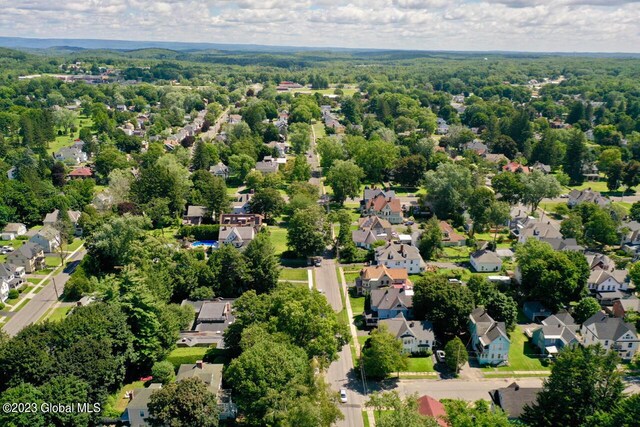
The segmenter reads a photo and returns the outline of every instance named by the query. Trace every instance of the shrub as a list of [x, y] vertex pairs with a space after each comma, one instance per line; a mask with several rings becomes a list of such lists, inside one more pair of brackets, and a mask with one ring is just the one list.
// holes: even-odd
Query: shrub
[[151, 370], [151, 375], [153, 378], [154, 382], [159, 382], [163, 384], [167, 384], [175, 380], [175, 375], [174, 368], [173, 364], [166, 360], [154, 363], [154, 364]]
[[196, 240], [217, 240], [219, 232], [220, 226], [219, 224], [215, 224], [211, 225], [189, 226], [182, 226], [177, 235], [182, 238], [191, 237]]
[[5, 304], [1, 302], [0, 303], [0, 310], [3, 310], [5, 308]]
[[19, 297], [19, 291], [15, 289], [11, 289], [8, 294], [9, 299], [15, 299]]

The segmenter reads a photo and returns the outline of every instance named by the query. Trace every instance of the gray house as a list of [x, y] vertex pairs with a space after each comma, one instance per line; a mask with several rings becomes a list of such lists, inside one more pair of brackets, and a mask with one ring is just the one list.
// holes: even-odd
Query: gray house
[[423, 353], [432, 350], [435, 340], [435, 336], [431, 322], [425, 321], [408, 321], [403, 314], [399, 313], [396, 317], [382, 320], [380, 322], [381, 325], [385, 325], [390, 333], [402, 342], [403, 346], [403, 353], [414, 354]]
[[542, 354], [554, 356], [565, 347], [579, 343], [579, 339], [577, 333], [579, 330], [579, 325], [576, 325], [572, 316], [565, 310], [544, 319], [541, 327], [533, 331], [532, 336], [532, 343], [539, 348]]

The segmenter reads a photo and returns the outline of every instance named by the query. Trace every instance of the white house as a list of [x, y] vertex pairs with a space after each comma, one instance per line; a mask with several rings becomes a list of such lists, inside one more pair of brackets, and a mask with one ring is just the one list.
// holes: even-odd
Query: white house
[[490, 251], [486, 250], [480, 250], [471, 254], [470, 259], [470, 263], [476, 272], [496, 272], [502, 270], [502, 261], [495, 252]]
[[54, 228], [50, 226], [46, 225], [41, 229], [33, 236], [29, 240], [29, 241], [42, 247], [45, 253], [53, 253], [60, 247], [61, 239], [59, 231]]
[[26, 225], [21, 223], [7, 223], [0, 234], [0, 240], [15, 240], [19, 236], [26, 235], [27, 231]]
[[640, 342], [634, 325], [630, 323], [625, 323], [622, 318], [610, 317], [602, 312], [598, 312], [584, 322], [580, 331], [583, 338], [583, 346], [601, 344], [605, 349], [616, 351], [622, 360], [632, 360], [638, 349]]
[[491, 318], [487, 312], [481, 306], [472, 311], [469, 317], [470, 321], [469, 326], [471, 337], [472, 346], [477, 355], [478, 361], [480, 365], [497, 365], [507, 363], [510, 345], [510, 341], [506, 330], [506, 326], [504, 322], [497, 322]]
[[376, 248], [375, 253], [375, 260], [378, 265], [383, 265], [389, 268], [405, 268], [409, 274], [418, 274], [424, 271], [426, 267], [426, 265], [419, 252], [418, 248], [408, 245], [389, 242], [386, 245]]
[[24, 267], [6, 263], [2, 263], [0, 266], [0, 280], [4, 281], [9, 285], [10, 289], [19, 289], [26, 281], [25, 277], [26, 277], [25, 269]]
[[252, 226], [221, 226], [219, 233], [219, 242], [222, 244], [231, 244], [238, 248], [246, 246], [255, 238], [256, 232], [255, 228]]
[[617, 270], [609, 271], [602, 269], [596, 269], [591, 271], [587, 282], [589, 290], [595, 292], [627, 291], [628, 287], [627, 276], [628, 274], [626, 270]]
[[8, 283], [3, 280], [0, 280], [0, 300], [3, 304], [8, 298], [8, 297], [10, 289]]
[[402, 352], [408, 354], [423, 353], [432, 350], [435, 340], [434, 332], [431, 322], [425, 321], [408, 321], [401, 312], [397, 317], [381, 320], [380, 323], [385, 325], [390, 333], [402, 342], [403, 347]]
[[69, 165], [76, 165], [87, 162], [87, 154], [78, 147], [76, 145], [71, 147], [65, 147], [61, 148], [58, 152], [54, 153], [55, 160], [62, 162]]

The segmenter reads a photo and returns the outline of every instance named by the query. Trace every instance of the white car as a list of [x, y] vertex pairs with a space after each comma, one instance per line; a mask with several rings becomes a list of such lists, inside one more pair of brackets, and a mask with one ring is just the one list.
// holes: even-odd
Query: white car
[[346, 390], [344, 389], [340, 389], [340, 401], [343, 403], [347, 403], [347, 397]]
[[445, 355], [446, 357], [445, 351], [441, 350], [437, 350], [436, 353], [436, 358], [438, 362], [444, 362], [445, 360]]

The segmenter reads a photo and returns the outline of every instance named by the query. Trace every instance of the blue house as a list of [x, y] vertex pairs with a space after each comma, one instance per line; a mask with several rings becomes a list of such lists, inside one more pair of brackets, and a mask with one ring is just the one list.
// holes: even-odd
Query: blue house
[[504, 322], [497, 322], [491, 318], [484, 308], [478, 307], [471, 312], [470, 317], [469, 328], [472, 340], [471, 340], [473, 351], [475, 350], [479, 365], [499, 365], [508, 363], [508, 357], [510, 345], [510, 341], [506, 330], [506, 326]]
[[542, 326], [532, 332], [532, 343], [540, 349], [542, 354], [547, 354], [551, 356], [555, 356], [563, 348], [570, 345], [580, 343], [576, 334], [579, 329], [571, 315], [564, 310], [556, 314], [548, 317], [542, 321]]

